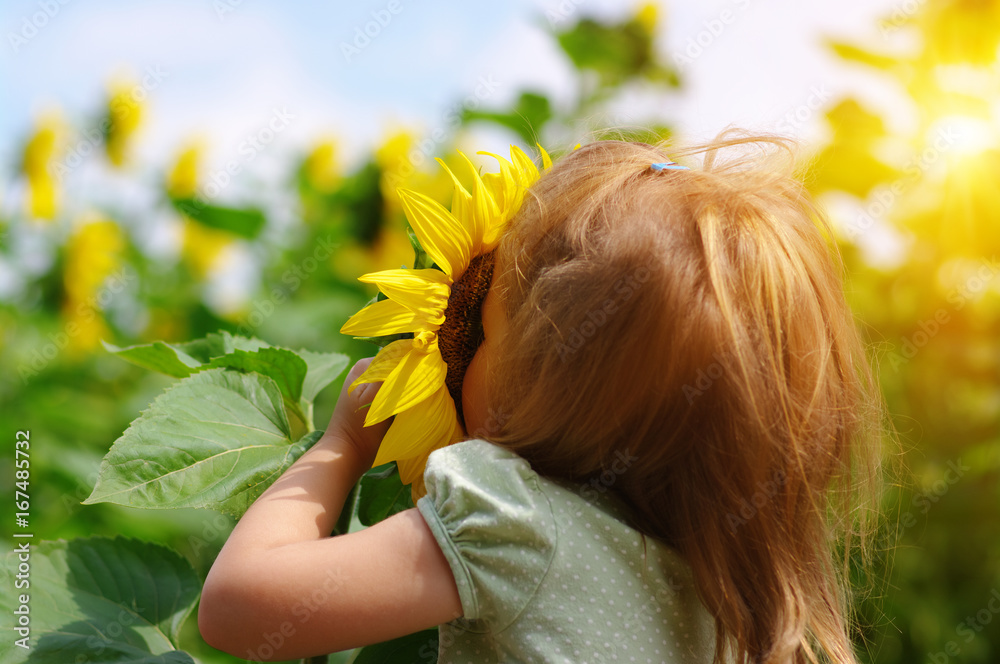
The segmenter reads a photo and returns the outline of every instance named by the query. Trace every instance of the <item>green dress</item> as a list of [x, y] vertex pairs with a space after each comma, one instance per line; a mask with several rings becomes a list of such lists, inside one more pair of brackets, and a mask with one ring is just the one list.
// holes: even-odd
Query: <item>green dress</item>
[[624, 508], [602, 483], [573, 485], [542, 478], [519, 456], [482, 440], [469, 440], [433, 452], [425, 473], [426, 495], [416, 504], [439, 544], [455, 576], [464, 616], [439, 627], [439, 664], [502, 663], [711, 663], [714, 649], [715, 625], [696, 595], [689, 567], [675, 550], [639, 533], [624, 522]]

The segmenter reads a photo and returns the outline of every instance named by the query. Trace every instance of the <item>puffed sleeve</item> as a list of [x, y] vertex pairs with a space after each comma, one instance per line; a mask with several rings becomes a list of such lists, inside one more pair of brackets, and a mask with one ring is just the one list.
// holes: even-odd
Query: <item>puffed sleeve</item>
[[417, 506], [437, 540], [454, 574], [466, 621], [481, 621], [481, 631], [499, 631], [511, 624], [530, 602], [547, 571], [554, 555], [557, 533], [551, 504], [540, 486], [540, 479], [527, 462], [513, 453], [482, 440], [470, 440], [440, 449], [431, 454], [424, 475], [427, 494], [417, 502]]

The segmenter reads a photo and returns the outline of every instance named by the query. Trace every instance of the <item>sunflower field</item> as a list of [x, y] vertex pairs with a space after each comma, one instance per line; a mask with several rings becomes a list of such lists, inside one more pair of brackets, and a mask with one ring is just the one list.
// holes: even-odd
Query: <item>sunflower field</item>
[[[457, 103], [431, 141], [417, 128], [390, 131], [360, 159], [345, 161], [336, 137], [320, 138], [266, 180], [237, 162], [221, 171], [206, 168], [206, 141], [192, 137], [161, 163], [144, 163], [135, 155], [156, 103], [156, 70], [112, 80], [86, 119], [39, 112], [0, 184], [0, 410], [7, 442], [0, 464], [9, 509], [4, 516], [0, 662], [43, 664], [74, 662], [220, 663], [241, 661], [203, 643], [194, 616], [203, 579], [236, 520], [256, 497], [321, 435], [348, 367], [377, 348], [339, 330], [378, 295], [359, 275], [414, 264], [415, 248], [398, 188], [418, 190], [447, 207], [455, 184], [448, 172], [466, 173], [458, 151], [474, 152], [467, 132], [488, 127], [533, 157], [541, 145], [557, 158], [578, 143], [609, 137], [648, 142], [684, 137], [669, 106], [633, 126], [608, 128], [602, 119], [643, 89], [669, 99], [692, 84], [655, 36], [664, 16], [648, 3], [619, 19], [587, 14], [585, 5], [549, 28], [549, 39], [576, 80], [574, 103], [556, 104], [552, 90], [520, 89], [508, 106]], [[1000, 662], [1000, 0], [916, 0], [899, 4], [876, 28], [905, 42], [904, 49], [831, 37], [826, 48], [844, 63], [903, 93], [913, 121], [897, 123], [859, 99], [844, 96], [823, 102], [825, 137], [803, 146], [805, 181], [831, 216], [848, 269], [848, 296], [868, 340], [898, 439], [886, 451], [887, 487], [869, 564], [855, 569], [854, 637], [862, 662]], [[393, 462], [366, 473], [337, 526], [338, 533], [368, 526], [414, 504]], [[311, 661], [379, 663], [436, 661], [436, 631]], [[275, 108], [269, 141], [280, 141], [285, 116]], [[303, 616], [331, 590], [321, 587], [301, 605]], [[278, 631], [244, 659], [264, 659]], [[235, 182], [245, 194], [238, 204], [223, 192]], [[214, 440], [214, 451], [194, 454], [203, 438]], [[476, 168], [497, 170], [492, 160], [475, 157]], [[252, 433], [237, 439], [233, 431], [250, 421]]]

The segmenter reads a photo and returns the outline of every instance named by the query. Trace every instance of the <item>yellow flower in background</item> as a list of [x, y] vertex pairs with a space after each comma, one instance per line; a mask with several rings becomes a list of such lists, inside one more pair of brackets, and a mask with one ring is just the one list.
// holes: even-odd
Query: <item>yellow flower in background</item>
[[398, 181], [406, 179], [403, 174], [405, 166], [408, 162], [408, 155], [414, 143], [413, 137], [405, 131], [398, 131], [390, 136], [375, 152], [375, 159], [382, 173], [380, 185], [384, 198], [393, 207], [399, 210]]
[[232, 235], [225, 231], [211, 228], [185, 217], [183, 229], [182, 254], [190, 267], [192, 273], [200, 279], [205, 278], [215, 267], [219, 262], [225, 250], [232, 243]]
[[371, 248], [369, 253], [373, 269], [387, 265], [405, 265], [413, 261], [413, 249], [406, 230], [393, 223], [392, 227], [383, 227]]
[[[225, 249], [232, 241], [232, 235], [228, 232], [208, 227], [183, 215], [183, 227], [182, 253], [192, 272], [199, 279], [205, 278], [218, 263]], [[168, 195], [174, 199], [181, 200], [197, 198], [199, 176], [202, 157], [202, 148], [199, 142], [187, 147], [180, 152], [174, 165], [168, 174], [166, 186]]]
[[329, 193], [335, 190], [341, 175], [340, 165], [337, 156], [337, 148], [333, 139], [320, 142], [307, 156], [304, 163], [304, 171], [307, 179], [314, 189], [324, 193]]
[[130, 139], [135, 133], [141, 123], [143, 113], [141, 103], [136, 98], [134, 93], [138, 86], [121, 81], [112, 84], [108, 107], [108, 126], [106, 140], [106, 152], [110, 161], [114, 166], [119, 167], [125, 163]]
[[30, 216], [40, 219], [54, 219], [57, 209], [57, 193], [55, 181], [50, 171], [51, 164], [55, 159], [62, 130], [62, 126], [57, 116], [51, 115], [41, 120], [35, 133], [25, 146], [22, 164], [22, 171], [27, 180], [29, 191], [27, 202], [27, 211]]
[[108, 330], [102, 312], [105, 303], [103, 289], [107, 281], [121, 265], [121, 259], [125, 246], [125, 238], [118, 224], [102, 215], [81, 219], [78, 226], [68, 240], [63, 280], [66, 296], [63, 309], [69, 339], [68, 350], [82, 352], [96, 348], [103, 337], [108, 336]]
[[658, 24], [659, 10], [657, 4], [652, 2], [647, 2], [641, 6], [636, 15], [636, 20], [649, 35], [654, 35]]
[[172, 199], [184, 199], [193, 198], [197, 193], [199, 170], [202, 154], [201, 144], [195, 143], [182, 150], [178, 156], [173, 167], [167, 177], [166, 190]]
[[[379, 450], [375, 465], [397, 461], [403, 483], [414, 484], [417, 492], [427, 458], [433, 450], [457, 441], [463, 434], [460, 416], [462, 378], [470, 360], [467, 323], [478, 316], [492, 276], [492, 253], [507, 222], [521, 205], [526, 189], [540, 177], [537, 167], [523, 151], [512, 145], [510, 161], [495, 154], [501, 171], [482, 176], [463, 153], [460, 160], [473, 185], [469, 192], [450, 169], [439, 160], [455, 190], [450, 211], [426, 194], [403, 188], [398, 192], [405, 214], [424, 251], [439, 269], [395, 269], [364, 275], [359, 280], [376, 285], [388, 299], [371, 304], [348, 320], [341, 333], [374, 337], [412, 332], [414, 338], [394, 341], [385, 346], [349, 390], [362, 383], [384, 382], [366, 415], [366, 426], [395, 416]], [[543, 149], [544, 164], [551, 164]]]
[[387, 214], [392, 215], [398, 214], [403, 210], [399, 193], [401, 189], [413, 189], [422, 191], [436, 199], [444, 199], [451, 187], [451, 182], [447, 175], [439, 170], [429, 173], [422, 168], [425, 164], [430, 164], [431, 160], [427, 148], [434, 148], [436, 144], [422, 145], [417, 143], [412, 135], [404, 131], [399, 131], [389, 137], [375, 152], [375, 159], [381, 171], [380, 187], [385, 201]]

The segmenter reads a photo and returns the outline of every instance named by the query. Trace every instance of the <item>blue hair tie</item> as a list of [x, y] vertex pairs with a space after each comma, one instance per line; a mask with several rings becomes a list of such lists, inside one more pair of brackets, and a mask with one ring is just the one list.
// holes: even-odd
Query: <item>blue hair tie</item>
[[689, 170], [689, 168], [685, 166], [676, 163], [672, 161], [667, 162], [652, 163], [650, 167], [653, 171], [676, 170]]

